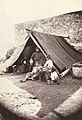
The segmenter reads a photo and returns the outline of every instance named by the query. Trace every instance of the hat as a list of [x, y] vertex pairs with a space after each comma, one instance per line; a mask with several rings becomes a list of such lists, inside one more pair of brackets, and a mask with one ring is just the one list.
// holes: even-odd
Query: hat
[[37, 46], [35, 49], [39, 49]]

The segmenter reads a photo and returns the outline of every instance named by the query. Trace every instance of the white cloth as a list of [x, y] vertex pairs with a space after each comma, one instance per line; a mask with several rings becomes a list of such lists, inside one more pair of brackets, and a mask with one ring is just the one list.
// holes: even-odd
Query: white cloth
[[38, 71], [38, 67], [34, 67], [32, 71], [33, 73], [37, 73]]
[[30, 59], [30, 65], [33, 65], [33, 61], [34, 60]]
[[49, 61], [48, 59], [44, 65], [44, 67], [47, 67], [48, 69], [52, 69], [53, 65], [53, 63], [51, 59], [49, 59]]
[[51, 74], [50, 78], [51, 76], [51, 80], [54, 80], [58, 78], [58, 75], [56, 71], [55, 71], [52, 73]]
[[24, 64], [26, 64], [26, 61], [23, 61]]

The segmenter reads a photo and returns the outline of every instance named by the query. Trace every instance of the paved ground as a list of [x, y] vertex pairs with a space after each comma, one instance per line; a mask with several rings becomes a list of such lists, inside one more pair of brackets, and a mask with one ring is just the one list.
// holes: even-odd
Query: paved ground
[[[47, 114], [48, 112], [53, 111], [53, 109], [57, 107], [60, 104], [74, 93], [82, 84], [82, 78], [80, 79], [75, 79], [71, 77], [73, 76], [69, 75], [68, 75], [62, 79], [59, 80], [60, 84], [48, 85], [46, 85], [46, 82], [42, 81], [41, 82], [35, 81], [30, 81], [30, 80], [24, 83], [20, 83], [20, 79], [21, 81], [25, 76], [25, 74], [21, 75], [17, 75], [7, 74], [3, 76], [7, 77], [9, 79], [15, 84], [23, 89], [27, 90], [28, 91], [32, 94], [36, 96], [37, 96], [37, 98], [41, 101], [42, 105], [42, 108], [38, 114], [39, 116], [43, 116]], [[0, 106], [0, 111], [4, 117], [4, 120], [24, 120], [24, 119], [16, 117], [16, 116], [12, 114], [8, 111], [1, 107]], [[73, 118], [75, 119], [72, 120], [81, 120], [80, 117], [82, 116], [78, 116], [78, 119]]]

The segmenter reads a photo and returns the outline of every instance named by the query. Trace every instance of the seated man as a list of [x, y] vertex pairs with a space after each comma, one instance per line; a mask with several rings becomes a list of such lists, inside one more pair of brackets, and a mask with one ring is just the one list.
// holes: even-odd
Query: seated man
[[30, 60], [30, 64], [29, 71], [31, 71], [33, 67], [33, 65], [34, 67], [37, 60], [38, 62], [39, 63], [43, 66], [45, 62], [45, 58], [43, 54], [39, 49], [40, 48], [36, 47], [35, 51], [32, 55]]
[[39, 79], [41, 79], [42, 73], [43, 66], [42, 68], [41, 64], [38, 63], [38, 61], [36, 61], [35, 66], [33, 68], [32, 72], [29, 72], [27, 73], [25, 78], [23, 78], [25, 79], [20, 82], [24, 82], [28, 80], [29, 79], [33, 80], [37, 77], [39, 77]]

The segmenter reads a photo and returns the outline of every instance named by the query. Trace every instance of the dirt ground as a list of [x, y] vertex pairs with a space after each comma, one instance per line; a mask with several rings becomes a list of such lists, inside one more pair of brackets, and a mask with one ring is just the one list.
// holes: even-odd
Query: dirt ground
[[[82, 78], [78, 79], [74, 78], [73, 79], [71, 74], [70, 76], [70, 74], [59, 80], [59, 82], [60, 84], [47, 85], [46, 82], [42, 81], [40, 81], [40, 82], [36, 80], [36, 81], [27, 80], [29, 81], [22, 83], [19, 81], [22, 80], [25, 76], [25, 74], [20, 75], [6, 74], [4, 76], [8, 78], [10, 80], [15, 84], [23, 89], [25, 89], [25, 90], [30, 92], [31, 94], [35, 96], [41, 101], [42, 105], [42, 107], [38, 114], [38, 116], [43, 116], [50, 112], [51, 111], [58, 106], [69, 97], [82, 85]], [[8, 111], [9, 110], [4, 109], [1, 105], [0, 107], [0, 113], [3, 115], [4, 119], [5, 120], [24, 120], [23, 118], [19, 118]], [[78, 118], [73, 116], [74, 117], [70, 120], [81, 120], [82, 116], [78, 114]], [[3, 75], [1, 76], [2, 78], [3, 76]]]

